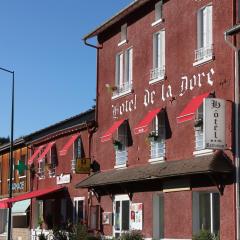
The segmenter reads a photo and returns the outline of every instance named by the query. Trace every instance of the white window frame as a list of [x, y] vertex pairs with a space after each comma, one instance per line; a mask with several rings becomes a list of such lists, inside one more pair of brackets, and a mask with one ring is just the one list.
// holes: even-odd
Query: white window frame
[[207, 5], [200, 9], [199, 10], [197, 14], [197, 50], [195, 50], [195, 59], [193, 65], [193, 66], [197, 66], [210, 61], [213, 60], [214, 56], [213, 49], [213, 9], [212, 5]]
[[118, 44], [118, 46], [120, 46], [126, 43], [127, 43], [127, 23], [126, 23], [121, 26], [120, 41]]
[[[129, 201], [129, 231], [131, 227], [130, 224], [130, 211], [131, 201], [129, 197], [130, 196], [123, 194], [125, 195], [116, 195], [114, 196], [113, 205], [114, 220], [113, 223], [114, 221], [113, 228], [113, 238], [117, 232], [118, 233], [121, 235], [123, 232], [124, 234], [124, 230], [122, 230], [122, 201]], [[116, 202], [119, 201], [120, 203], [120, 221], [119, 226], [120, 224], [120, 230], [115, 230], [115, 224], [116, 208]]]
[[[53, 161], [52, 156], [52, 147], [50, 150], [50, 164], [52, 165], [52, 169], [48, 169], [48, 174], [49, 178], [55, 178], [56, 176], [56, 163], [51, 162]], [[56, 162], [56, 159], [55, 160]]]
[[133, 48], [131, 47], [121, 52], [116, 55], [115, 64], [115, 85], [116, 89], [113, 92], [112, 99], [115, 99], [124, 96], [128, 94], [131, 94], [132, 90], [133, 74]]
[[117, 140], [119, 140], [120, 141], [122, 145], [122, 149], [115, 149], [115, 164], [114, 168], [125, 168], [127, 165], [128, 157], [127, 144], [128, 146], [127, 140], [128, 142], [128, 129], [127, 122], [125, 122], [121, 124], [117, 130]]
[[[46, 162], [45, 161], [45, 157], [43, 158], [42, 159], [38, 161], [38, 173], [37, 171], [39, 178], [40, 179], [45, 179], [45, 168]], [[40, 165], [43, 164], [43, 167]]]
[[165, 52], [166, 48], [165, 43], [165, 29], [163, 29], [153, 34], [153, 67], [150, 71], [150, 77], [149, 84], [153, 84], [154, 83], [165, 79], [165, 65], [166, 59], [165, 61], [166, 56]]
[[[212, 234], [214, 234], [214, 216], [213, 205], [214, 207], [213, 196], [214, 194], [218, 194], [219, 196], [219, 193], [215, 192], [193, 192], [192, 198], [193, 200], [193, 204], [192, 202], [193, 208], [193, 234], [197, 234], [201, 229], [199, 229], [199, 225], [200, 216], [199, 218], [200, 212], [200, 204], [199, 202], [200, 194], [209, 194], [210, 196], [210, 229], [209, 229]], [[219, 209], [220, 207], [220, 195], [219, 197]], [[219, 228], [221, 227], [220, 225]], [[195, 206], [194, 204], [195, 202]], [[220, 216], [220, 213], [219, 214]]]
[[[202, 156], [206, 155], [213, 154], [213, 150], [211, 149], [205, 149], [204, 146], [204, 128], [203, 124], [205, 124], [202, 122], [201, 130], [198, 128], [194, 128], [195, 142], [195, 151], [193, 153], [194, 156]], [[203, 105], [202, 103], [198, 109], [197, 108], [196, 116], [196, 120], [200, 119], [201, 118], [203, 122], [204, 115], [203, 117], [204, 112]], [[198, 142], [202, 142], [202, 147], [198, 147]]]
[[[164, 112], [159, 112], [154, 118], [152, 122], [152, 133], [154, 133], [159, 139], [155, 140], [150, 142], [150, 157], [149, 162], [152, 163], [153, 163], [166, 160], [165, 159], [165, 155], [166, 151], [165, 147], [166, 133], [166, 121]], [[163, 153], [161, 154], [159, 153], [163, 151]]]
[[162, 0], [158, 1], [155, 5], [154, 16], [154, 18], [155, 16], [154, 21], [151, 25], [153, 27], [159, 24], [159, 23], [163, 22], [163, 14], [162, 7], [163, 5]]
[[76, 223], [78, 222], [78, 202], [82, 201], [83, 203], [83, 221], [85, 221], [85, 207], [86, 207], [85, 203], [86, 205], [85, 201], [85, 197], [74, 197], [73, 200], [73, 208], [74, 206], [73, 213], [73, 222]]

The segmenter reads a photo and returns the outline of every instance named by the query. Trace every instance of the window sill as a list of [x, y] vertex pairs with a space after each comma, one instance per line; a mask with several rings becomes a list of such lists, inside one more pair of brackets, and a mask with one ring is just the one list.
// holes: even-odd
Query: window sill
[[155, 83], [164, 81], [166, 78], [166, 76], [161, 76], [161, 77], [154, 79], [150, 80], [149, 83], [150, 84], [154, 84]]
[[165, 19], [161, 18], [157, 20], [151, 24], [152, 27], [156, 26], [160, 23], [164, 22], [164, 20]]
[[26, 174], [25, 176], [20, 176], [18, 177], [19, 179], [26, 178]]
[[127, 164], [122, 164], [120, 165], [116, 165], [115, 164], [114, 169], [122, 169], [127, 168]]
[[204, 58], [193, 63], [193, 66], [199, 66], [210, 62], [214, 60], [214, 56], [209, 56], [211, 57]]
[[123, 45], [128, 42], [127, 41], [126, 39], [118, 43], [118, 47]]
[[198, 150], [193, 152], [193, 154], [195, 157], [200, 156], [210, 155], [213, 154], [213, 150], [211, 149], [205, 149], [201, 150]]
[[119, 95], [112, 96], [112, 100], [118, 99], [119, 98], [132, 94], [133, 90], [131, 89], [128, 90], [123, 92], [118, 94]]
[[159, 157], [157, 158], [152, 158], [147, 161], [152, 164], [153, 164], [161, 162], [164, 162], [165, 158], [166, 157]]

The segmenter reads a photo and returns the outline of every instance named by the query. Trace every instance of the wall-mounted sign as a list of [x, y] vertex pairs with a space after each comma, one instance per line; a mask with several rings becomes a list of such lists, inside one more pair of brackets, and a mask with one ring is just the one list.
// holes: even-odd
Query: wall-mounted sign
[[62, 174], [56, 177], [57, 184], [66, 184], [71, 182], [71, 175], [69, 174], [64, 174], [66, 175]]
[[102, 215], [102, 224], [107, 225], [112, 224], [112, 212], [103, 212]]
[[88, 174], [90, 173], [91, 159], [89, 158], [79, 158], [81, 159], [77, 159], [76, 164], [76, 173], [81, 174]]
[[12, 191], [23, 190], [24, 190], [25, 184], [25, 183], [26, 182], [22, 181], [17, 183], [12, 183]]
[[132, 203], [130, 207], [130, 224], [131, 230], [142, 230], [143, 226], [143, 203]]
[[204, 112], [204, 145], [206, 149], [224, 149], [226, 148], [225, 137], [225, 100], [221, 99], [213, 98], [207, 98], [205, 99], [204, 100], [204, 106], [203, 104]]

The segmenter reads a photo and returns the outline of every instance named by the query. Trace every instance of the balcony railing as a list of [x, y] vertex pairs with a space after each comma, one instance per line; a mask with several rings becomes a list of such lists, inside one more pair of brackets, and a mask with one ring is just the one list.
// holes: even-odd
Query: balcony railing
[[159, 79], [164, 79], [165, 75], [165, 66], [161, 66], [157, 68], [155, 68], [150, 70], [150, 81], [156, 80]]
[[195, 62], [210, 58], [214, 57], [213, 56], [213, 46], [211, 45], [209, 46], [203, 47], [196, 50], [195, 51]]
[[156, 141], [151, 141], [151, 159], [153, 159], [160, 158], [165, 156], [165, 141], [163, 140], [158, 141], [158, 140]]
[[122, 83], [124, 84], [117, 86], [116, 85], [117, 89], [113, 91], [113, 97], [118, 96], [125, 93], [126, 92], [127, 92], [131, 91], [132, 87], [132, 83], [130, 82], [128, 83], [127, 81], [126, 83]]
[[125, 165], [127, 161], [128, 157], [128, 155], [127, 150], [117, 150], [115, 151], [116, 155], [116, 166], [123, 165]]

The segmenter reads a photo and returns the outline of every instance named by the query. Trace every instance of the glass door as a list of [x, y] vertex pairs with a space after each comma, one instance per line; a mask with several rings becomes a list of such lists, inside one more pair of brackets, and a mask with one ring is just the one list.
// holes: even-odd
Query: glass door
[[130, 201], [128, 196], [126, 195], [116, 195], [113, 203], [114, 215], [114, 221], [113, 232], [115, 237], [118, 238], [123, 232], [128, 231], [129, 231], [130, 227], [129, 225], [130, 221]]

